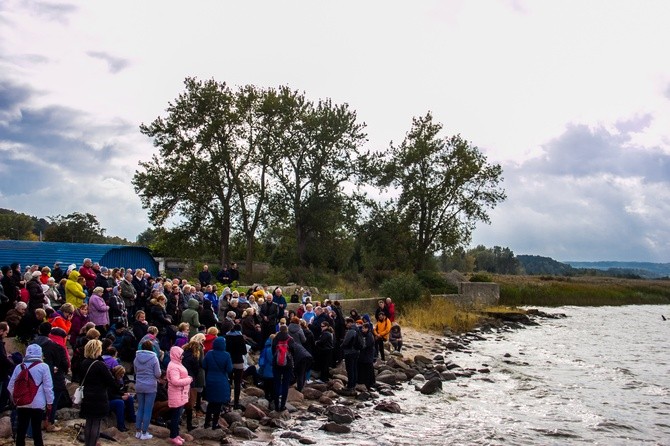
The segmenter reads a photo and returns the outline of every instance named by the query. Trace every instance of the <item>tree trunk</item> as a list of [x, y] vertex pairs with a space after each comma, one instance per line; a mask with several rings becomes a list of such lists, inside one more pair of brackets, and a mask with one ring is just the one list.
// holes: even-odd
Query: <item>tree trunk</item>
[[246, 237], [246, 274], [252, 274], [253, 272], [254, 251], [255, 237], [252, 235]]

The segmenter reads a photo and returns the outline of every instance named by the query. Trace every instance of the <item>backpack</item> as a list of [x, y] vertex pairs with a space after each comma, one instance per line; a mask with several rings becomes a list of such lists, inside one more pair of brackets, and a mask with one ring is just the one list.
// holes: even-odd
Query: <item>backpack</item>
[[21, 369], [15, 383], [13, 396], [14, 404], [18, 407], [30, 405], [33, 401], [41, 384], [37, 385], [29, 371], [40, 362], [35, 362], [28, 367], [23, 364], [20, 365]]
[[274, 362], [276, 366], [281, 366], [279, 367], [288, 366], [290, 354], [289, 349], [289, 339], [278, 341], [274, 358]]

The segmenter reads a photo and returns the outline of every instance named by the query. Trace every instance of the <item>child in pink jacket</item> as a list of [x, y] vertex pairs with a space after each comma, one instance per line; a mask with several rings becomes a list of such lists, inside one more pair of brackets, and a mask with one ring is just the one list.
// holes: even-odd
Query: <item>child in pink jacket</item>
[[180, 420], [184, 410], [184, 407], [187, 403], [189, 399], [189, 392], [192, 379], [188, 374], [187, 369], [182, 365], [183, 349], [175, 346], [170, 349], [170, 361], [167, 368], [166, 376], [168, 384], [168, 405], [172, 410], [172, 414], [170, 426], [170, 443], [180, 446], [184, 443], [184, 439], [179, 435], [179, 430]]

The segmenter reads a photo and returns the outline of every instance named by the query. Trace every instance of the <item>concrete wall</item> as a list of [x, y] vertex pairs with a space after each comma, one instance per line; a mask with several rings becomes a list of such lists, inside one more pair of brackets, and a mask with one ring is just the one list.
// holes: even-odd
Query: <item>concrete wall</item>
[[[498, 304], [499, 300], [499, 285], [495, 283], [467, 282], [460, 282], [458, 288], [460, 294], [438, 295], [432, 296], [447, 299], [459, 305], [468, 306], [493, 306]], [[378, 298], [358, 299], [339, 299], [344, 311], [345, 317], [351, 309], [356, 309], [360, 314], [369, 313], [374, 313], [377, 307]], [[299, 304], [288, 304], [288, 309], [297, 309]]]

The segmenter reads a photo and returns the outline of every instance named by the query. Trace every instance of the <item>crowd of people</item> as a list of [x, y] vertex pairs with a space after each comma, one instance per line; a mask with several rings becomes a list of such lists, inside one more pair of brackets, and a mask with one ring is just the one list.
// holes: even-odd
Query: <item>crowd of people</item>
[[[399, 352], [402, 348], [402, 334], [395, 320], [395, 307], [390, 299], [379, 300], [374, 316], [352, 310], [345, 316], [339, 301], [313, 301], [309, 291], [297, 290], [289, 299], [299, 305], [290, 311], [282, 289], [256, 285], [242, 292], [232, 286], [240, 280], [237, 265], [224, 266], [215, 279], [205, 264], [195, 283], [179, 278], [152, 277], [144, 269], [106, 268], [86, 258], [80, 268], [73, 264], [64, 269], [57, 262], [53, 267], [33, 265], [24, 269], [17, 263], [2, 267], [0, 279], [0, 321], [0, 340], [10, 335], [27, 345], [25, 356], [6, 354], [4, 342], [0, 342], [0, 410], [14, 407], [17, 446], [25, 444], [26, 435], [32, 435], [34, 445], [42, 446], [41, 427], [48, 432], [58, 431], [57, 409], [73, 404], [67, 389], [67, 381], [78, 382], [84, 391], [79, 413], [86, 421], [83, 431], [85, 445], [96, 446], [103, 418], [113, 413], [120, 431], [127, 431], [126, 422], [134, 423], [136, 439], [151, 439], [150, 423], [169, 426], [171, 444], [181, 445], [180, 427], [184, 417], [188, 431], [200, 426], [194, 418], [204, 416], [203, 428], [218, 429], [220, 413], [240, 408], [241, 389], [250, 382], [264, 389], [269, 410], [285, 411], [289, 386], [294, 384], [299, 392], [311, 381], [327, 382], [331, 377], [331, 369], [343, 361], [347, 372], [347, 389], [353, 392], [356, 386], [375, 387], [374, 364], [378, 357], [385, 360], [385, 348]], [[16, 384], [25, 368], [37, 386], [36, 397], [28, 405], [12, 405]], [[127, 390], [134, 381], [134, 393]]]

